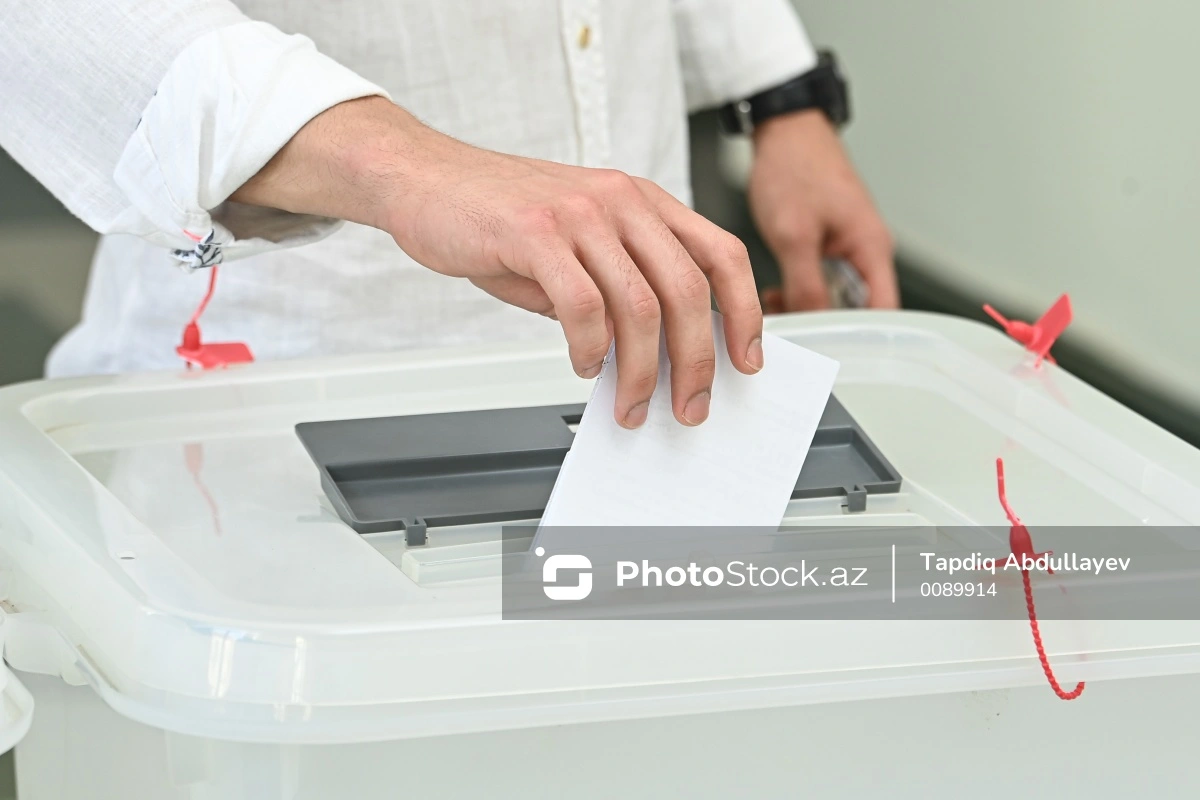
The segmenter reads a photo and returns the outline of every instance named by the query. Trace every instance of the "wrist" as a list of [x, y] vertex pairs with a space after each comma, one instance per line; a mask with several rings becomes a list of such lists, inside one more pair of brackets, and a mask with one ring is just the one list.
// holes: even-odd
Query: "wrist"
[[813, 69], [788, 81], [748, 97], [737, 99], [721, 108], [719, 113], [722, 126], [730, 134], [748, 134], [771, 119], [806, 110], [820, 109], [835, 129], [843, 128], [851, 118], [848, 85], [841, 73], [835, 56], [829, 51], [820, 51], [818, 55], [818, 63]]
[[837, 138], [837, 131], [826, 115], [820, 109], [806, 109], [776, 116], [764, 121], [753, 130], [752, 139], [756, 152], [766, 143], [779, 138], [795, 139], [797, 137], [809, 137], [816, 136]]
[[438, 135], [402, 108], [383, 98], [376, 97], [358, 107], [345, 109], [345, 115], [330, 121], [332, 130], [328, 131], [326, 160], [331, 176], [344, 186], [345, 214], [339, 216], [350, 221], [389, 231], [393, 219], [403, 211], [398, 209], [421, 193], [425, 180], [423, 165], [429, 161], [420, 154], [429, 148], [428, 138]]

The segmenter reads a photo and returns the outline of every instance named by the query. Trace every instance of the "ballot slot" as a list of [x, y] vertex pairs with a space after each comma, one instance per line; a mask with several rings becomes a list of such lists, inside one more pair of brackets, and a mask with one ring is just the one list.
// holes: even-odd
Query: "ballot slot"
[[[320, 472], [322, 485], [333, 509], [344, 522], [361, 534], [403, 530], [407, 547], [427, 545], [429, 528], [537, 519], [546, 505], [584, 407], [579, 404], [299, 423], [295, 430]], [[830, 397], [793, 495], [793, 499], [837, 498], [848, 513], [865, 512], [869, 495], [895, 494], [901, 487], [900, 475], [836, 398]]]

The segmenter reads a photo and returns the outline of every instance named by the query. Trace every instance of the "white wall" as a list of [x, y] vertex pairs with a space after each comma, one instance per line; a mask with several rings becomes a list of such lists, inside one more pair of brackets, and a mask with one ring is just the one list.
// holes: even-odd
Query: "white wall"
[[1070, 291], [1077, 315], [1072, 329], [1080, 341], [1111, 354], [1113, 364], [1200, 409], [1200, 346], [1196, 311], [1200, 293], [1200, 3], [1193, 0], [795, 0], [814, 42], [836, 48], [851, 80], [856, 119], [846, 135], [852, 151], [897, 235], [898, 242], [915, 258], [999, 306], [1046, 307], [1063, 291]]

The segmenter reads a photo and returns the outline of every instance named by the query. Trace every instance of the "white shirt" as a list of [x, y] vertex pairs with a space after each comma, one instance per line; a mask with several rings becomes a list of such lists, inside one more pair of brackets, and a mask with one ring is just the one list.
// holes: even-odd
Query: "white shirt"
[[244, 341], [259, 360], [552, 335], [557, 323], [496, 301], [466, 281], [437, 275], [409, 259], [387, 234], [367, 227], [225, 202], [309, 119], [342, 100], [385, 94], [436, 129], [483, 148], [586, 166], [611, 167], [650, 179], [689, 202], [686, 113], [753, 93], [812, 68], [816, 56], [787, 0], [243, 0], [78, 0], [52, 3], [9, 3], [0, 12], [0, 145], [103, 237], [95, 255], [82, 321], [54, 350], [46, 367], [50, 376], [181, 367], [174, 347], [207, 286], [207, 268], [179, 269], [202, 262], [189, 235], [212, 235], [223, 264], [215, 295], [200, 323], [206, 341]]

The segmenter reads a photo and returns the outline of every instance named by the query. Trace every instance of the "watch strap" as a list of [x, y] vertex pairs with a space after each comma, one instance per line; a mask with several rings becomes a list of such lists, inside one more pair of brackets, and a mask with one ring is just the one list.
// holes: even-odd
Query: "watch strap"
[[721, 122], [727, 132], [737, 134], [749, 134], [761, 123], [775, 116], [810, 109], [820, 109], [836, 127], [843, 127], [850, 119], [848, 90], [832, 54], [826, 51], [820, 53], [817, 67], [780, 85], [727, 105], [720, 109]]

